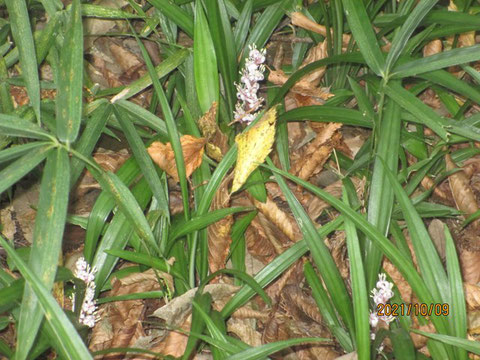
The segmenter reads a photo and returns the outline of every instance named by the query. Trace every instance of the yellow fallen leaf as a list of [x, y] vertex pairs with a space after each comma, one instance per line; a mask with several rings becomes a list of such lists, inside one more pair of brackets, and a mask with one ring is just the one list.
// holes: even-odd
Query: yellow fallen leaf
[[237, 163], [234, 172], [234, 178], [232, 188], [232, 192], [237, 191], [246, 181], [249, 176], [265, 159], [270, 152], [274, 143], [276, 116], [276, 107], [273, 107], [253, 126], [246, 132], [236, 136], [235, 141], [238, 147]]
[[[196, 138], [189, 135], [185, 135], [180, 138], [184, 160], [185, 161], [186, 175], [188, 178], [201, 164], [204, 151], [205, 139], [203, 138]], [[170, 143], [164, 144], [160, 142], [153, 142], [147, 150], [149, 154], [157, 165], [169, 175], [172, 176], [178, 183], [179, 179], [173, 151]]]

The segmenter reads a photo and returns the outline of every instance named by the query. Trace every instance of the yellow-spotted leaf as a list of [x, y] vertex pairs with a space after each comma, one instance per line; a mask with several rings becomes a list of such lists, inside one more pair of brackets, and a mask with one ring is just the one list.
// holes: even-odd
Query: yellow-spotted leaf
[[237, 191], [246, 181], [249, 176], [265, 159], [270, 152], [274, 143], [275, 131], [275, 125], [277, 117], [276, 107], [273, 107], [253, 126], [244, 133], [237, 135], [235, 141], [238, 147], [237, 163], [234, 172], [234, 178], [232, 188], [232, 192]]

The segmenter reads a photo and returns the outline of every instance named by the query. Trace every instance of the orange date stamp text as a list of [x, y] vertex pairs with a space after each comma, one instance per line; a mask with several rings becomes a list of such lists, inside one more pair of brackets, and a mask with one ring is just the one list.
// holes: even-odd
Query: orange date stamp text
[[381, 303], [377, 305], [377, 316], [394, 316], [394, 317], [407, 315], [406, 316], [414, 315], [417, 316], [449, 316], [449, 304], [443, 303], [434, 303], [428, 304], [424, 303], [392, 304], [383, 304]]

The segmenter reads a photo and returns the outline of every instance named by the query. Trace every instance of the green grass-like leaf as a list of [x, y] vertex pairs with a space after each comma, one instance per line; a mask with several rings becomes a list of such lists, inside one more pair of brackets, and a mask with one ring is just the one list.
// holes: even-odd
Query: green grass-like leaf
[[[51, 325], [54, 336], [64, 352], [68, 355], [70, 359], [81, 360], [93, 359], [78, 333], [56, 301], [47, 289], [43, 285], [41, 280], [16, 253], [15, 251], [1, 235], [0, 237], [0, 243], [20, 271], [26, 281], [32, 288], [35, 293], [38, 297], [39, 302], [47, 320]], [[26, 357], [20, 356], [17, 350], [16, 359], [23, 359]]]
[[63, 43], [60, 52], [59, 75], [58, 79], [56, 105], [57, 111], [56, 115], [57, 135], [60, 140], [69, 144], [74, 142], [77, 138], [81, 122], [82, 113], [83, 69], [83, 30], [80, 0], [73, 0], [72, 5], [69, 11], [69, 17]]

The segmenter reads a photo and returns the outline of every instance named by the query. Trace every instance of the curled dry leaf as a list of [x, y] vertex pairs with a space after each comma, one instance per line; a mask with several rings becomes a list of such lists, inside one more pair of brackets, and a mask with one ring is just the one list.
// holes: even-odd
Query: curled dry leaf
[[275, 134], [275, 126], [277, 118], [277, 112], [276, 107], [273, 107], [266, 112], [258, 122], [245, 132], [236, 136], [235, 141], [238, 147], [237, 162], [234, 171], [234, 176], [232, 188], [232, 192], [237, 191], [245, 183], [249, 176], [260, 164], [264, 162], [271, 150], [274, 142]]
[[309, 144], [302, 157], [295, 163], [292, 166], [291, 172], [302, 179], [307, 180], [312, 176], [321, 171], [321, 169], [329, 157], [333, 149], [339, 142], [341, 138], [341, 134], [337, 131], [341, 126], [341, 124], [335, 123], [329, 123], [323, 132], [317, 134], [317, 137]]
[[444, 228], [444, 224], [441, 220], [437, 219], [433, 219], [428, 227], [429, 236], [430, 235], [440, 257], [444, 260], [446, 255], [445, 251], [446, 243]]
[[[305, 80], [301, 80], [295, 83], [295, 85], [291, 89], [292, 92], [301, 94], [301, 95], [314, 97], [323, 100], [327, 100], [335, 95], [329, 92], [329, 88], [322, 88], [314, 86]], [[281, 70], [271, 70], [268, 76], [269, 81], [276, 85], [283, 85], [290, 78]]]
[[[229, 215], [224, 218], [207, 227], [208, 239], [209, 263], [209, 268], [211, 273], [224, 268], [225, 266], [232, 240], [230, 234], [231, 228], [233, 224], [233, 215]], [[230, 195], [228, 191], [228, 186], [231, 181], [231, 175], [226, 177], [225, 177], [214, 196], [210, 209], [212, 211], [230, 207]]]
[[245, 233], [245, 238], [248, 251], [254, 258], [262, 262], [263, 264], [267, 264], [273, 260], [277, 255], [277, 251], [275, 246], [271, 243], [266, 234], [260, 222], [255, 218], [247, 229]]
[[[101, 319], [94, 327], [89, 347], [91, 351], [97, 351], [112, 348], [132, 347], [138, 338], [145, 335], [142, 323], [145, 310], [145, 302], [141, 299], [136, 300], [120, 301], [104, 304], [100, 310], [102, 313]], [[166, 279], [167, 284], [173, 287], [173, 280], [169, 274], [154, 271], [151, 269], [143, 273], [135, 273], [124, 278], [120, 279], [115, 278], [112, 282], [112, 288], [110, 296], [117, 296], [149, 291], [160, 290], [162, 286], [159, 284], [157, 276], [159, 273], [162, 278]], [[124, 354], [115, 353], [106, 355], [95, 359], [106, 359], [111, 360], [124, 358]]]
[[[480, 252], [478, 246], [478, 229], [480, 225], [480, 221], [476, 220], [465, 229], [457, 234], [455, 237], [459, 246], [458, 251], [464, 282], [476, 284], [480, 279]], [[455, 173], [449, 176], [449, 185], [456, 205], [458, 209], [466, 213], [467, 215], [472, 214], [478, 210], [477, 202], [469, 181], [468, 177], [463, 170]], [[454, 170], [456, 167], [448, 153], [445, 157], [447, 171]]]
[[441, 40], [437, 39], [435, 39], [426, 44], [423, 49], [423, 56], [425, 57], [429, 56], [442, 52], [443, 48], [443, 45]]
[[479, 311], [480, 309], [480, 288], [478, 285], [474, 284], [464, 283], [465, 300], [469, 311]]
[[292, 284], [297, 285], [302, 282], [304, 278], [303, 267], [303, 260], [298, 260], [288, 269], [276, 280], [266, 288], [267, 294], [276, 302], [282, 293], [284, 288], [288, 285]]
[[[300, 68], [302, 68], [314, 62], [328, 57], [327, 50], [327, 43], [328, 42], [324, 41], [319, 43], [315, 46], [310, 49]], [[322, 79], [324, 75], [326, 70], [326, 66], [320, 68], [304, 76], [300, 81], [305, 81], [311, 84], [312, 86], [317, 87]]]
[[[183, 135], [180, 140], [185, 163], [186, 173], [187, 178], [201, 165], [204, 151], [205, 139], [203, 138], [197, 138], [190, 135]], [[170, 143], [164, 144], [160, 142], [153, 142], [147, 150], [154, 162], [177, 182], [179, 181], [178, 173], [173, 151]]]
[[[293, 25], [297, 26], [310, 31], [320, 34], [326, 38], [327, 32], [326, 27], [315, 22], [306, 17], [303, 13], [299, 12], [293, 12], [291, 15], [291, 20]], [[347, 46], [350, 40], [350, 36], [343, 34], [342, 39], [343, 46]], [[331, 31], [332, 37], [334, 32]]]
[[241, 340], [245, 343], [253, 347], [262, 346], [262, 334], [255, 329], [256, 323], [254, 319], [250, 319], [230, 318], [227, 323], [227, 331], [236, 335]]
[[310, 319], [320, 324], [324, 323], [323, 322], [322, 317], [318, 309], [318, 307], [315, 301], [311, 296], [307, 296], [297, 284], [293, 285], [294, 284], [285, 286], [281, 293], [281, 301], [282, 307], [284, 307], [287, 313], [291, 315], [297, 319], [303, 319], [303, 321]]
[[228, 150], [228, 139], [226, 135], [220, 130], [216, 121], [217, 107], [218, 107], [216, 102], [213, 102], [211, 107], [198, 121], [198, 125], [200, 130], [202, 134], [206, 139], [207, 143], [206, 148], [207, 155], [217, 161], [221, 161], [221, 160]]
[[[478, 210], [478, 206], [473, 191], [470, 186], [468, 177], [463, 170], [455, 173], [449, 176], [449, 180], [450, 188], [458, 210], [459, 210], [469, 215], [472, 214]], [[453, 161], [448, 153], [445, 157], [446, 167], [447, 171], [453, 170], [457, 167]]]
[[266, 201], [267, 202], [263, 203], [253, 198], [253, 203], [266, 218], [276, 226], [293, 242], [299, 241], [303, 237], [294, 218], [289, 214], [280, 209], [276, 203], [268, 196]]

